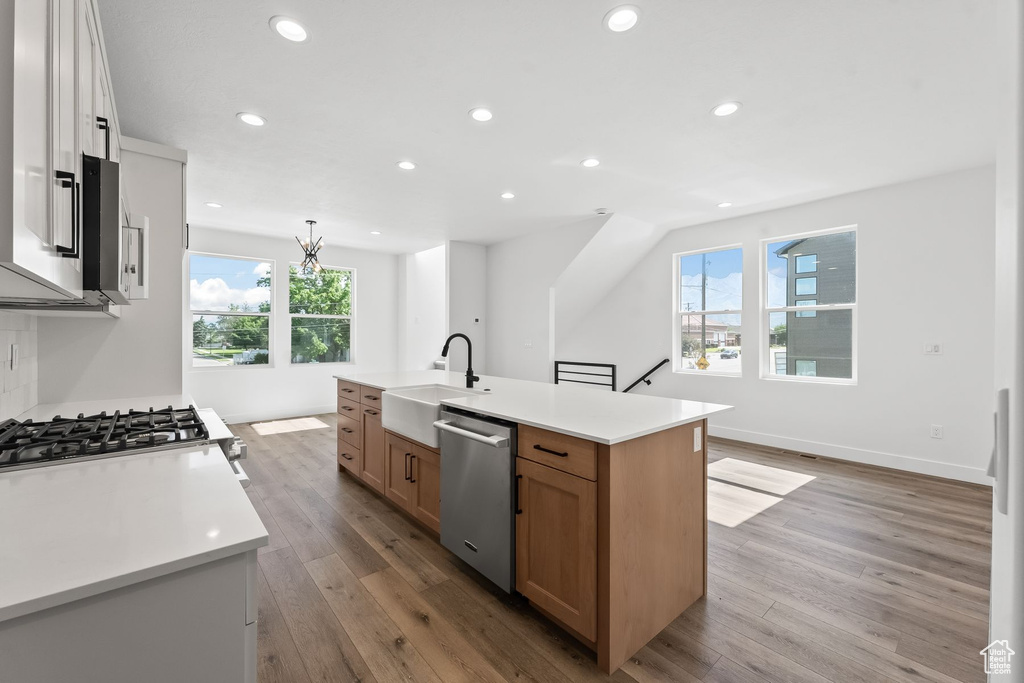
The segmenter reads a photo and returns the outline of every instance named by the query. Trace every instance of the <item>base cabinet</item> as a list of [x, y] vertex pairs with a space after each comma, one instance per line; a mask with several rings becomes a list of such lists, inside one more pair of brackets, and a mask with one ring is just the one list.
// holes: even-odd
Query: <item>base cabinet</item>
[[537, 606], [592, 642], [597, 640], [597, 483], [521, 458], [516, 458], [518, 505], [516, 519], [516, 589]]
[[361, 469], [358, 475], [369, 485], [380, 493], [384, 493], [385, 447], [385, 433], [382, 425], [380, 409], [364, 407], [361, 414], [362, 424], [363, 446]]
[[411, 509], [414, 496], [414, 485], [411, 472], [413, 449], [412, 444], [389, 432], [385, 432], [385, 496], [407, 511]]
[[420, 521], [437, 532], [440, 533], [440, 454], [413, 443], [413, 461], [412, 466], [414, 485], [414, 494], [411, 512]]

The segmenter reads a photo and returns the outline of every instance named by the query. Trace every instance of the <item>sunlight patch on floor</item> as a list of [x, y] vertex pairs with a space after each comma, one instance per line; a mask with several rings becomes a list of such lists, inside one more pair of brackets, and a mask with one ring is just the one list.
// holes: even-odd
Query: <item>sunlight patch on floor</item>
[[315, 429], [329, 428], [329, 425], [314, 417], [304, 417], [300, 418], [289, 419], [258, 423], [254, 423], [250, 426], [257, 434], [262, 436], [294, 432]]
[[708, 521], [732, 528], [739, 525], [783, 500], [779, 497], [709, 479], [707, 483], [708, 488], [707, 503]]
[[731, 458], [724, 458], [713, 463], [709, 463], [707, 469], [708, 477], [778, 495], [786, 495], [816, 478], [814, 476]]

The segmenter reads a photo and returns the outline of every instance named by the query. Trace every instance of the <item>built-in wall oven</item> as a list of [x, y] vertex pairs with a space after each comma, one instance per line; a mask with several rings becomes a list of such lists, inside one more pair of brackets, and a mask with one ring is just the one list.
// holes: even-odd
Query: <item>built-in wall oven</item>
[[514, 475], [517, 435], [516, 424], [443, 406], [440, 420], [434, 423], [440, 432], [441, 468], [441, 544], [510, 594], [515, 587], [515, 520], [514, 515], [515, 481]]

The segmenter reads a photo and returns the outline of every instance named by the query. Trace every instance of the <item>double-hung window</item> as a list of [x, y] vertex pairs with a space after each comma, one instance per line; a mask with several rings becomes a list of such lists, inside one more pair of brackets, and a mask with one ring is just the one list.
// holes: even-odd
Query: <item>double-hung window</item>
[[675, 371], [730, 375], [740, 375], [741, 316], [742, 302], [742, 249], [737, 247], [707, 251], [676, 254], [676, 294], [673, 366]]
[[853, 383], [856, 378], [855, 332], [856, 328], [856, 230], [848, 227], [834, 230], [765, 241], [766, 286], [765, 333], [762, 338], [763, 360], [763, 376], [807, 380], [811, 378]]
[[355, 271], [348, 269], [322, 267], [318, 270], [304, 269], [292, 264], [289, 269], [289, 308], [291, 328], [291, 360], [292, 364], [315, 363], [352, 362], [352, 339], [354, 287]]
[[190, 280], [190, 309], [192, 316], [192, 367], [218, 367], [242, 365], [265, 365], [270, 363], [270, 334], [272, 263], [264, 260], [196, 253], [189, 256]]

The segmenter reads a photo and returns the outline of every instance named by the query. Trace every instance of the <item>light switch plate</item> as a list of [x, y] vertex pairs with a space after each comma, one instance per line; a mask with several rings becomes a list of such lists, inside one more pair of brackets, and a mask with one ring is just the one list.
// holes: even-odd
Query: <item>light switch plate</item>
[[19, 344], [12, 344], [10, 351], [10, 365], [11, 371], [18, 368], [20, 358], [19, 357]]
[[943, 351], [941, 343], [932, 342], [924, 344], [924, 353], [927, 355], [941, 355]]
[[696, 427], [693, 434], [694, 442], [693, 444], [694, 448], [694, 452], [698, 452], [702, 450], [703, 440], [702, 427]]

